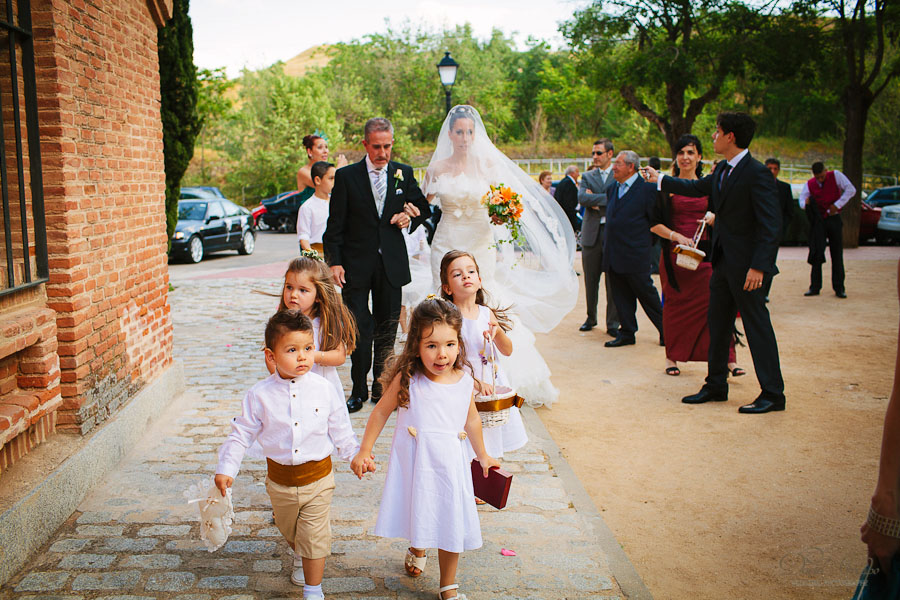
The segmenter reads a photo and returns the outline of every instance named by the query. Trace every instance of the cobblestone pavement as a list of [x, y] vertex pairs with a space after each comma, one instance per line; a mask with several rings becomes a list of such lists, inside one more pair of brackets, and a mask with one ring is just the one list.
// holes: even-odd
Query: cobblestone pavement
[[[79, 508], [22, 571], [0, 590], [0, 597], [34, 600], [100, 598], [122, 600], [173, 598], [180, 600], [251, 600], [255, 598], [301, 597], [301, 589], [290, 583], [291, 564], [286, 545], [274, 525], [264, 487], [265, 461], [245, 459], [234, 487], [236, 523], [226, 547], [209, 554], [199, 538], [197, 507], [186, 503], [182, 493], [192, 484], [214, 473], [217, 449], [229, 430], [229, 419], [239, 411], [244, 391], [266, 374], [261, 349], [264, 324], [278, 300], [250, 292], [254, 289], [279, 292], [277, 280], [222, 278], [179, 283], [170, 296], [175, 332], [175, 355], [184, 362], [187, 391], [171, 405], [167, 415], [153, 424], [131, 453], [84, 499]], [[572, 495], [548, 458], [548, 443], [533, 411], [525, 410], [531, 441], [523, 450], [505, 455], [504, 468], [515, 474], [507, 509], [479, 508], [485, 546], [462, 555], [458, 580], [469, 599], [556, 599], [616, 598], [622, 595], [590, 520], [597, 517], [576, 510]], [[344, 461], [336, 461], [336, 488], [332, 511], [334, 540], [323, 586], [328, 598], [391, 599], [434, 598], [438, 588], [436, 551], [431, 549], [425, 574], [415, 580], [404, 575], [402, 561], [407, 541], [376, 538], [373, 533], [393, 426], [390, 422], [375, 448], [380, 471], [359, 482]], [[351, 417], [360, 436], [371, 408], [371, 403]], [[514, 549], [517, 557], [501, 557], [500, 548]], [[341, 377], [350, 378], [346, 366]]]

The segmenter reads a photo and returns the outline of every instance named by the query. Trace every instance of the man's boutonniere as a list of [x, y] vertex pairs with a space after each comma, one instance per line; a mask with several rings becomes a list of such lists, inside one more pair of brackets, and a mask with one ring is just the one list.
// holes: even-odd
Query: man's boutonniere
[[395, 179], [402, 182], [404, 179], [401, 169], [398, 168], [395, 173], [394, 176]]

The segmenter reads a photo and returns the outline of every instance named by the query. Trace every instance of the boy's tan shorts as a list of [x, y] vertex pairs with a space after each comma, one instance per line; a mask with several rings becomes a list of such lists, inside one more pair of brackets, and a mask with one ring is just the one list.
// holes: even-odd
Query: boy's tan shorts
[[271, 500], [276, 526], [288, 542], [294, 544], [295, 552], [303, 558], [316, 559], [329, 556], [331, 547], [330, 507], [335, 486], [333, 471], [325, 477], [305, 486], [294, 487], [281, 485], [266, 477], [266, 488]]

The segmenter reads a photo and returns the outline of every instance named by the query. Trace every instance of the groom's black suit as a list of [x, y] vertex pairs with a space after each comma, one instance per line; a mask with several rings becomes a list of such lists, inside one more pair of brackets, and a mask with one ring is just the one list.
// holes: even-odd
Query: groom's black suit
[[[765, 288], [776, 270], [775, 263], [782, 226], [781, 210], [774, 178], [768, 170], [748, 152], [723, 180], [727, 164], [723, 159], [710, 175], [698, 180], [687, 180], [664, 176], [661, 183], [662, 191], [692, 197], [709, 196], [709, 210], [715, 213], [715, 224], [712, 229], [711, 258], [713, 273], [711, 277], [708, 317], [710, 340], [708, 355], [708, 373], [705, 388], [716, 394], [727, 393], [727, 364], [729, 344], [737, 311], [740, 312], [746, 332], [755, 369], [762, 391], [761, 397], [778, 405], [784, 404], [784, 385], [781, 373], [776, 339], [765, 303]], [[742, 290], [750, 268], [763, 272], [763, 286], [751, 291]]]
[[[356, 318], [359, 333], [356, 348], [351, 355], [352, 398], [368, 399], [367, 375], [372, 364], [373, 341], [375, 352], [373, 374], [376, 382], [382, 371], [384, 362], [393, 349], [401, 302], [401, 288], [411, 280], [406, 245], [401, 230], [390, 222], [393, 215], [403, 212], [404, 203], [412, 203], [420, 210], [420, 216], [411, 220], [410, 232], [430, 216], [430, 208], [415, 179], [411, 167], [390, 160], [386, 167], [387, 186], [383, 211], [379, 218], [365, 157], [360, 161], [337, 170], [330, 202], [329, 216], [323, 242], [326, 260], [330, 266], [340, 265], [344, 268], [346, 282], [342, 291], [343, 300]], [[380, 398], [380, 388], [373, 384], [373, 398]], [[368, 311], [370, 293], [372, 298], [372, 312]]]

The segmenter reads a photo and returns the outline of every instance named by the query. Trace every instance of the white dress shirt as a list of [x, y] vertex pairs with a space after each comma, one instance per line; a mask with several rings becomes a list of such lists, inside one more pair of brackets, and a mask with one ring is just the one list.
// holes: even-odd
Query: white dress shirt
[[233, 419], [231, 432], [219, 450], [216, 473], [236, 477], [246, 449], [256, 440], [267, 457], [282, 465], [297, 465], [311, 461], [319, 461], [332, 454], [337, 446], [339, 457], [349, 461], [354, 457], [360, 447], [352, 427], [346, 405], [331, 383], [313, 372], [292, 379], [284, 379], [276, 372], [253, 386], [244, 397], [241, 416]]
[[[592, 170], [599, 172], [602, 176], [602, 180], [607, 186], [610, 182], [612, 168], [611, 166], [606, 169], [597, 168]], [[601, 217], [601, 224], [606, 224], [606, 217], [605, 215]]]
[[387, 165], [383, 168], [379, 170], [374, 165], [367, 154], [365, 158], [369, 178], [379, 215], [382, 213], [384, 203], [387, 198], [379, 198], [377, 191], [376, 181], [380, 178], [385, 182], [385, 196], [387, 192]]
[[322, 243], [329, 215], [329, 201], [314, 195], [303, 203], [298, 212], [297, 224], [298, 242], [304, 240], [311, 244], [318, 243]]
[[[838, 170], [834, 170], [835, 182], [837, 186], [841, 191], [840, 197], [834, 202], [834, 206], [839, 209], [846, 205], [856, 192], [855, 188], [846, 176]], [[805, 208], [806, 203], [810, 196], [809, 185], [819, 185], [814, 177], [801, 187], [798, 200], [801, 208]]]

